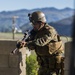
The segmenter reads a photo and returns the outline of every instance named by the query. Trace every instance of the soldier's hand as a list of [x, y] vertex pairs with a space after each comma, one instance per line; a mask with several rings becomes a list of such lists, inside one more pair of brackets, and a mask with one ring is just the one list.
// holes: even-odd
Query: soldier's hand
[[26, 43], [25, 41], [22, 41], [21, 44], [22, 47], [25, 47]]
[[17, 45], [16, 46], [18, 49], [24, 47], [26, 43], [25, 41], [21, 41], [17, 42]]

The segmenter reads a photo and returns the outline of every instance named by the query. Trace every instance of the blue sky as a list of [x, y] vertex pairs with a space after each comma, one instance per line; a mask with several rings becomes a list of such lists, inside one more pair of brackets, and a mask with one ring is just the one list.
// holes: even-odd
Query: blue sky
[[51, 7], [55, 7], [59, 9], [62, 9], [66, 7], [74, 8], [74, 0], [0, 0], [0, 11], [10, 11], [22, 9], [31, 9], [38, 8]]

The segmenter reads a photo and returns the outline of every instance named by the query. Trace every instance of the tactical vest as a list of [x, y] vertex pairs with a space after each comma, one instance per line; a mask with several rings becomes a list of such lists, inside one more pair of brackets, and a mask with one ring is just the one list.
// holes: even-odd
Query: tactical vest
[[[40, 46], [36, 45], [35, 50], [37, 54], [37, 55], [44, 56], [49, 56], [53, 54], [57, 54], [62, 53], [64, 48], [63, 45], [62, 41], [60, 39], [60, 35], [59, 37], [57, 33], [54, 38], [52, 39], [54, 40], [50, 40], [50, 41], [47, 45], [43, 46]], [[40, 38], [41, 36], [45, 34], [46, 30], [44, 29], [42, 30], [38, 33], [37, 34], [35, 38], [36, 40], [36, 38]], [[47, 29], [51, 27], [50, 26], [48, 27], [47, 25]]]

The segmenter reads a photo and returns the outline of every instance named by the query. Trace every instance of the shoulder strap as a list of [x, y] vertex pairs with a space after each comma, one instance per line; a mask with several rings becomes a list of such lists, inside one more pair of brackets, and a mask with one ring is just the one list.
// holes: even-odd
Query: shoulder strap
[[61, 41], [60, 36], [61, 35], [57, 35], [58, 41]]

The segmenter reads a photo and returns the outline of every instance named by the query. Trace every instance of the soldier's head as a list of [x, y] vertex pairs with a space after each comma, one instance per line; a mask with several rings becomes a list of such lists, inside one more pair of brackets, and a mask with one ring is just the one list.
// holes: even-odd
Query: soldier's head
[[34, 30], [39, 30], [45, 25], [46, 21], [45, 14], [44, 13], [40, 11], [36, 11], [36, 12], [31, 13], [33, 14], [28, 14], [29, 19], [33, 26]]

